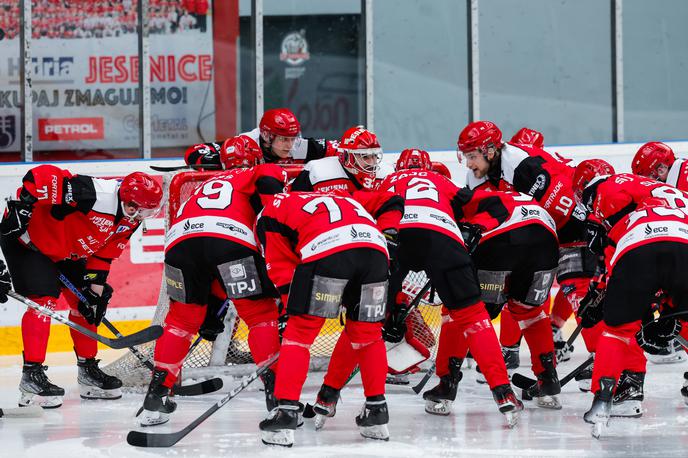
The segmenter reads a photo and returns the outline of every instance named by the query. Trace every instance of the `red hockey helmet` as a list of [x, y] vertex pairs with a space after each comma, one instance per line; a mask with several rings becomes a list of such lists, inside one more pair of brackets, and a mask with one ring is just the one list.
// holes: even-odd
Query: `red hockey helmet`
[[583, 202], [583, 192], [590, 182], [595, 178], [600, 176], [611, 175], [615, 173], [614, 168], [606, 161], [599, 159], [589, 159], [581, 162], [576, 168], [573, 176], [572, 185], [576, 202], [580, 204]]
[[527, 146], [533, 146], [539, 148], [543, 148], [544, 144], [544, 138], [543, 134], [535, 130], [523, 127], [512, 137], [510, 141], [511, 143], [520, 144]]
[[395, 167], [396, 171], [407, 169], [412, 169], [416, 168], [428, 170], [432, 170], [432, 163], [429, 155], [426, 151], [418, 149], [404, 149], [401, 153]]
[[286, 108], [268, 109], [262, 116], [259, 126], [260, 134], [264, 141], [270, 146], [275, 136], [292, 137], [296, 137], [300, 135], [301, 127], [296, 117], [292, 111]]
[[672, 166], [676, 158], [671, 148], [665, 144], [660, 142], [649, 142], [640, 147], [634, 157], [632, 163], [632, 172], [637, 175], [658, 179], [657, 170], [660, 165], [664, 165], [668, 167]]
[[159, 212], [163, 196], [163, 191], [161, 185], [148, 174], [141, 172], [135, 172], [128, 175], [121, 181], [118, 194], [123, 207], [126, 205], [136, 207], [137, 209], [136, 213], [132, 215], [125, 213], [129, 219], [135, 219], [140, 220], [154, 216]]
[[488, 121], [476, 121], [467, 125], [461, 132], [457, 142], [458, 148], [461, 152], [465, 153], [479, 149], [484, 152], [487, 147], [491, 145], [498, 148], [503, 145], [502, 138], [502, 133], [498, 127], [493, 123]]
[[339, 159], [343, 167], [348, 171], [356, 176], [364, 187], [372, 187], [373, 181], [378, 170], [382, 159], [382, 149], [375, 134], [366, 129], [362, 126], [356, 126], [347, 130], [344, 134], [339, 145]]
[[220, 159], [223, 169], [230, 169], [242, 167], [253, 167], [263, 162], [263, 155], [259, 145], [256, 141], [249, 137], [244, 135], [240, 135], [225, 140], [220, 150]]

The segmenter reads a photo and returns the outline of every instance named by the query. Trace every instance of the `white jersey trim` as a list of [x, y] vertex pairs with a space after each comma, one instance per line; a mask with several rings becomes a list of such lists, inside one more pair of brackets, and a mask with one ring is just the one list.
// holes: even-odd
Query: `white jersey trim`
[[530, 223], [537, 222], [547, 227], [556, 235], [556, 225], [552, 217], [548, 212], [538, 205], [532, 204], [528, 204], [526, 205], [519, 205], [515, 207], [510, 217], [496, 228], [486, 232], [483, 235], [484, 238], [488, 238], [491, 234], [501, 232], [510, 227], [517, 225], [529, 224]]
[[454, 235], [463, 242], [461, 232], [453, 218], [449, 215], [441, 210], [426, 206], [407, 205], [404, 210], [404, 214], [400, 222], [400, 229], [405, 226], [410, 227], [421, 225], [429, 225], [437, 227]]
[[257, 246], [253, 231], [245, 225], [231, 218], [214, 216], [202, 216], [182, 219], [173, 225], [166, 234], [165, 243], [166, 248], [173, 244], [178, 239], [192, 234], [197, 235], [207, 235], [211, 236], [216, 235], [232, 238], [242, 241], [254, 247]]
[[386, 239], [376, 227], [363, 224], [350, 224], [329, 230], [304, 243], [300, 250], [301, 258], [304, 262], [328, 251], [345, 245], [354, 244], [366, 244], [378, 247], [387, 254]]
[[520, 164], [524, 160], [530, 157], [525, 151], [515, 146], [508, 143], [505, 143], [501, 153], [501, 164], [502, 178], [508, 183], [513, 185], [515, 170]]
[[651, 241], [663, 241], [665, 238], [669, 240], [678, 238], [683, 239], [688, 243], [688, 224], [677, 221], [653, 221], [645, 223], [639, 224], [628, 232], [617, 242], [615, 250], [609, 265], [613, 266], [620, 256], [633, 247]]
[[666, 181], [667, 184], [678, 188], [679, 184], [680, 174], [682, 170], [684, 165], [686, 165], [686, 160], [682, 159], [676, 159], [672, 165], [668, 173]]
[[104, 214], [115, 216], [119, 208], [118, 190], [120, 183], [118, 180], [112, 179], [104, 179], [94, 178], [92, 179], [96, 195], [96, 200], [91, 210]]

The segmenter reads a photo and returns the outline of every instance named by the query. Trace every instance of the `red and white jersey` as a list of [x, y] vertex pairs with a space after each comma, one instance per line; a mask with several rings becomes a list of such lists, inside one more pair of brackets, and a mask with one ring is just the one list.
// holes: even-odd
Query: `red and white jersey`
[[23, 178], [23, 187], [18, 190], [18, 195], [22, 188], [37, 199], [26, 232], [19, 238], [23, 243], [34, 246], [53, 261], [87, 259], [86, 268], [90, 270], [109, 271], [110, 263], [120, 255], [134, 231], [138, 228], [139, 224], [123, 217], [123, 213], [118, 195], [120, 181], [113, 179], [103, 179], [82, 175], [72, 175], [69, 171], [50, 165], [41, 165], [30, 170]]
[[166, 236], [166, 250], [187, 238], [196, 237], [214, 237], [226, 239], [239, 243], [250, 248], [257, 249], [253, 228], [257, 214], [265, 203], [275, 194], [283, 191], [287, 173], [279, 166], [274, 164], [263, 164], [250, 168], [239, 168], [226, 171], [200, 184], [189, 198], [181, 206], [177, 214], [173, 218]]
[[[575, 218], [574, 226], [585, 220], [585, 210], [575, 204], [572, 185], [572, 180], [575, 169], [567, 164], [567, 162], [550, 154], [541, 148], [505, 143], [499, 159], [499, 168], [493, 176], [488, 174], [487, 181], [491, 182], [493, 187], [498, 187], [500, 179], [513, 186], [514, 190], [531, 196], [549, 213], [556, 223], [557, 230], [563, 233], [565, 227]], [[486, 180], [476, 179], [469, 172], [468, 181], [468, 187], [472, 189], [482, 184]], [[567, 231], [570, 234], [576, 234], [581, 231]], [[562, 242], [570, 242], [575, 240], [562, 240]]]
[[[497, 227], [483, 233], [479, 243], [486, 241], [493, 237], [518, 228], [534, 224], [542, 226], [557, 237], [556, 224], [554, 220], [549, 213], [542, 208], [532, 197], [521, 193], [513, 192], [494, 192], [499, 198], [502, 204], [508, 211], [509, 217]], [[485, 197], [485, 194], [481, 194], [474, 197], [480, 207], [480, 199]], [[468, 222], [474, 224], [479, 224], [479, 213], [477, 218], [472, 221], [469, 217]]]
[[259, 128], [239, 134], [252, 138], [260, 145], [264, 152], [264, 157], [266, 162], [275, 163], [305, 163], [322, 158], [338, 155], [338, 142], [306, 137], [296, 137], [290, 153], [290, 157], [286, 159], [281, 159], [275, 156], [268, 151], [263, 146]]
[[612, 272], [613, 267], [623, 255], [640, 246], [660, 242], [675, 242], [688, 244], [688, 207], [680, 208], [673, 208], [663, 200], [650, 198], [646, 200], [634, 211], [623, 217], [612, 229], [608, 235], [612, 243], [607, 248], [605, 253], [608, 264], [608, 272]]
[[[338, 157], [328, 157], [308, 162], [304, 167], [302, 172], [294, 179], [290, 186], [290, 191], [307, 192], [323, 192], [344, 191], [350, 193], [359, 190], [364, 189], [363, 184], [358, 181], [353, 174], [349, 173], [343, 166]], [[394, 171], [390, 165], [382, 163], [376, 174], [375, 181], [380, 182], [388, 175]], [[371, 189], [375, 187], [374, 185], [364, 187], [367, 189]]]
[[624, 173], [596, 179], [589, 184], [583, 194], [583, 198], [592, 210], [594, 216], [610, 229], [629, 213], [635, 210], [642, 201], [648, 198], [653, 197], [665, 199], [672, 206], [677, 208], [688, 207], [688, 194], [670, 185], [641, 176]]
[[355, 193], [352, 198], [341, 194], [306, 193], [296, 192], [275, 195], [271, 202], [267, 203], [258, 218], [256, 225], [256, 235], [266, 260], [269, 275], [278, 288], [290, 283], [293, 272], [298, 264], [314, 261], [335, 253], [356, 248], [368, 248], [377, 250], [387, 255], [386, 240], [381, 231], [389, 227], [398, 226], [403, 210], [402, 198], [391, 193], [377, 192], [365, 192]]
[[688, 160], [684, 159], [676, 159], [670, 169], [667, 177], [666, 184], [673, 186], [683, 191], [688, 191]]

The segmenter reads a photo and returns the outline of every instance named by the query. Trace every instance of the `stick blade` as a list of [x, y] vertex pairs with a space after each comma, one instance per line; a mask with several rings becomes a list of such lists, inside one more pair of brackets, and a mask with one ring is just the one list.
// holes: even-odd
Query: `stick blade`
[[223, 381], [219, 378], [215, 378], [207, 380], [198, 383], [187, 385], [178, 386], [174, 387], [174, 394], [181, 396], [194, 396], [212, 393], [217, 391], [223, 388]]
[[521, 389], [527, 390], [531, 388], [535, 384], [537, 384], [537, 381], [518, 373], [513, 373], [511, 380], [512, 384]]
[[158, 338], [162, 335], [163, 331], [162, 327], [158, 325], [154, 325], [134, 333], [118, 339], [110, 339], [109, 345], [111, 348], [120, 349], [134, 346], [149, 342]]
[[127, 443], [133, 446], [149, 448], [156, 447], [169, 447], [174, 445], [181, 439], [176, 432], [168, 434], [164, 433], [148, 433], [137, 431], [130, 431], [127, 436]]

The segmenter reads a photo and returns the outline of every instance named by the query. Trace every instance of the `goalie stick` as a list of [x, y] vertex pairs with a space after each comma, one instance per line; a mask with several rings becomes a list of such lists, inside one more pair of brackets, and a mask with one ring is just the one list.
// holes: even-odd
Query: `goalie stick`
[[[425, 284], [419, 291], [414, 299], [410, 302], [405, 315], [402, 320], [405, 321], [411, 313], [419, 304], [425, 294], [430, 290], [431, 286], [430, 279]], [[304, 409], [303, 416], [305, 418], [311, 418], [315, 417], [316, 413], [313, 409], [313, 404], [307, 403]], [[361, 369], [357, 366], [353, 371], [342, 387], [346, 386], [358, 373]], [[422, 389], [423, 384], [420, 389]], [[413, 389], [415, 390], [415, 386]], [[434, 369], [434, 362], [433, 367]]]
[[192, 170], [200, 169], [207, 170], [222, 170], [221, 166], [214, 164], [188, 164], [190, 165], [176, 166], [172, 166], [168, 167], [151, 165], [150, 168], [155, 171], [162, 172], [170, 172], [189, 169]]
[[[184, 386], [180, 385], [174, 387], [173, 393], [180, 396], [193, 396], [211, 393], [217, 391], [222, 388], [223, 384], [222, 379], [217, 378], [212, 379]], [[88, 301], [82, 293], [78, 289], [63, 273], [59, 273], [58, 279], [81, 301], [88, 304]], [[155, 370], [153, 363], [135, 347], [127, 347], [136, 357], [145, 366], [151, 371]], [[124, 337], [112, 323], [107, 318], [103, 317], [102, 322], [116, 337], [120, 338]]]
[[137, 431], [130, 431], [127, 436], [127, 441], [131, 446], [146, 447], [169, 447], [174, 445], [182, 439], [209, 417], [221, 408], [242, 391], [250, 384], [257, 379], [277, 361], [280, 353], [275, 353], [252, 373], [242, 379], [239, 385], [230, 391], [227, 395], [212, 406], [188, 425], [180, 431], [169, 433], [149, 433]]
[[[538, 381], [518, 373], [512, 374], [512, 383], [517, 387], [523, 390], [522, 398], [526, 399], [531, 399], [537, 396], [538, 392]], [[562, 387], [577, 376], [580, 373], [588, 367], [594, 360], [594, 356], [590, 356], [580, 365], [574, 369], [560, 380], [560, 384]]]
[[29, 307], [44, 315], [48, 316], [65, 325], [114, 349], [121, 349], [145, 343], [156, 339], [161, 336], [163, 331], [162, 327], [157, 325], [149, 327], [135, 333], [115, 339], [109, 338], [96, 333], [62, 316], [56, 312], [33, 301], [13, 291], [9, 291], [7, 295], [23, 303]]

